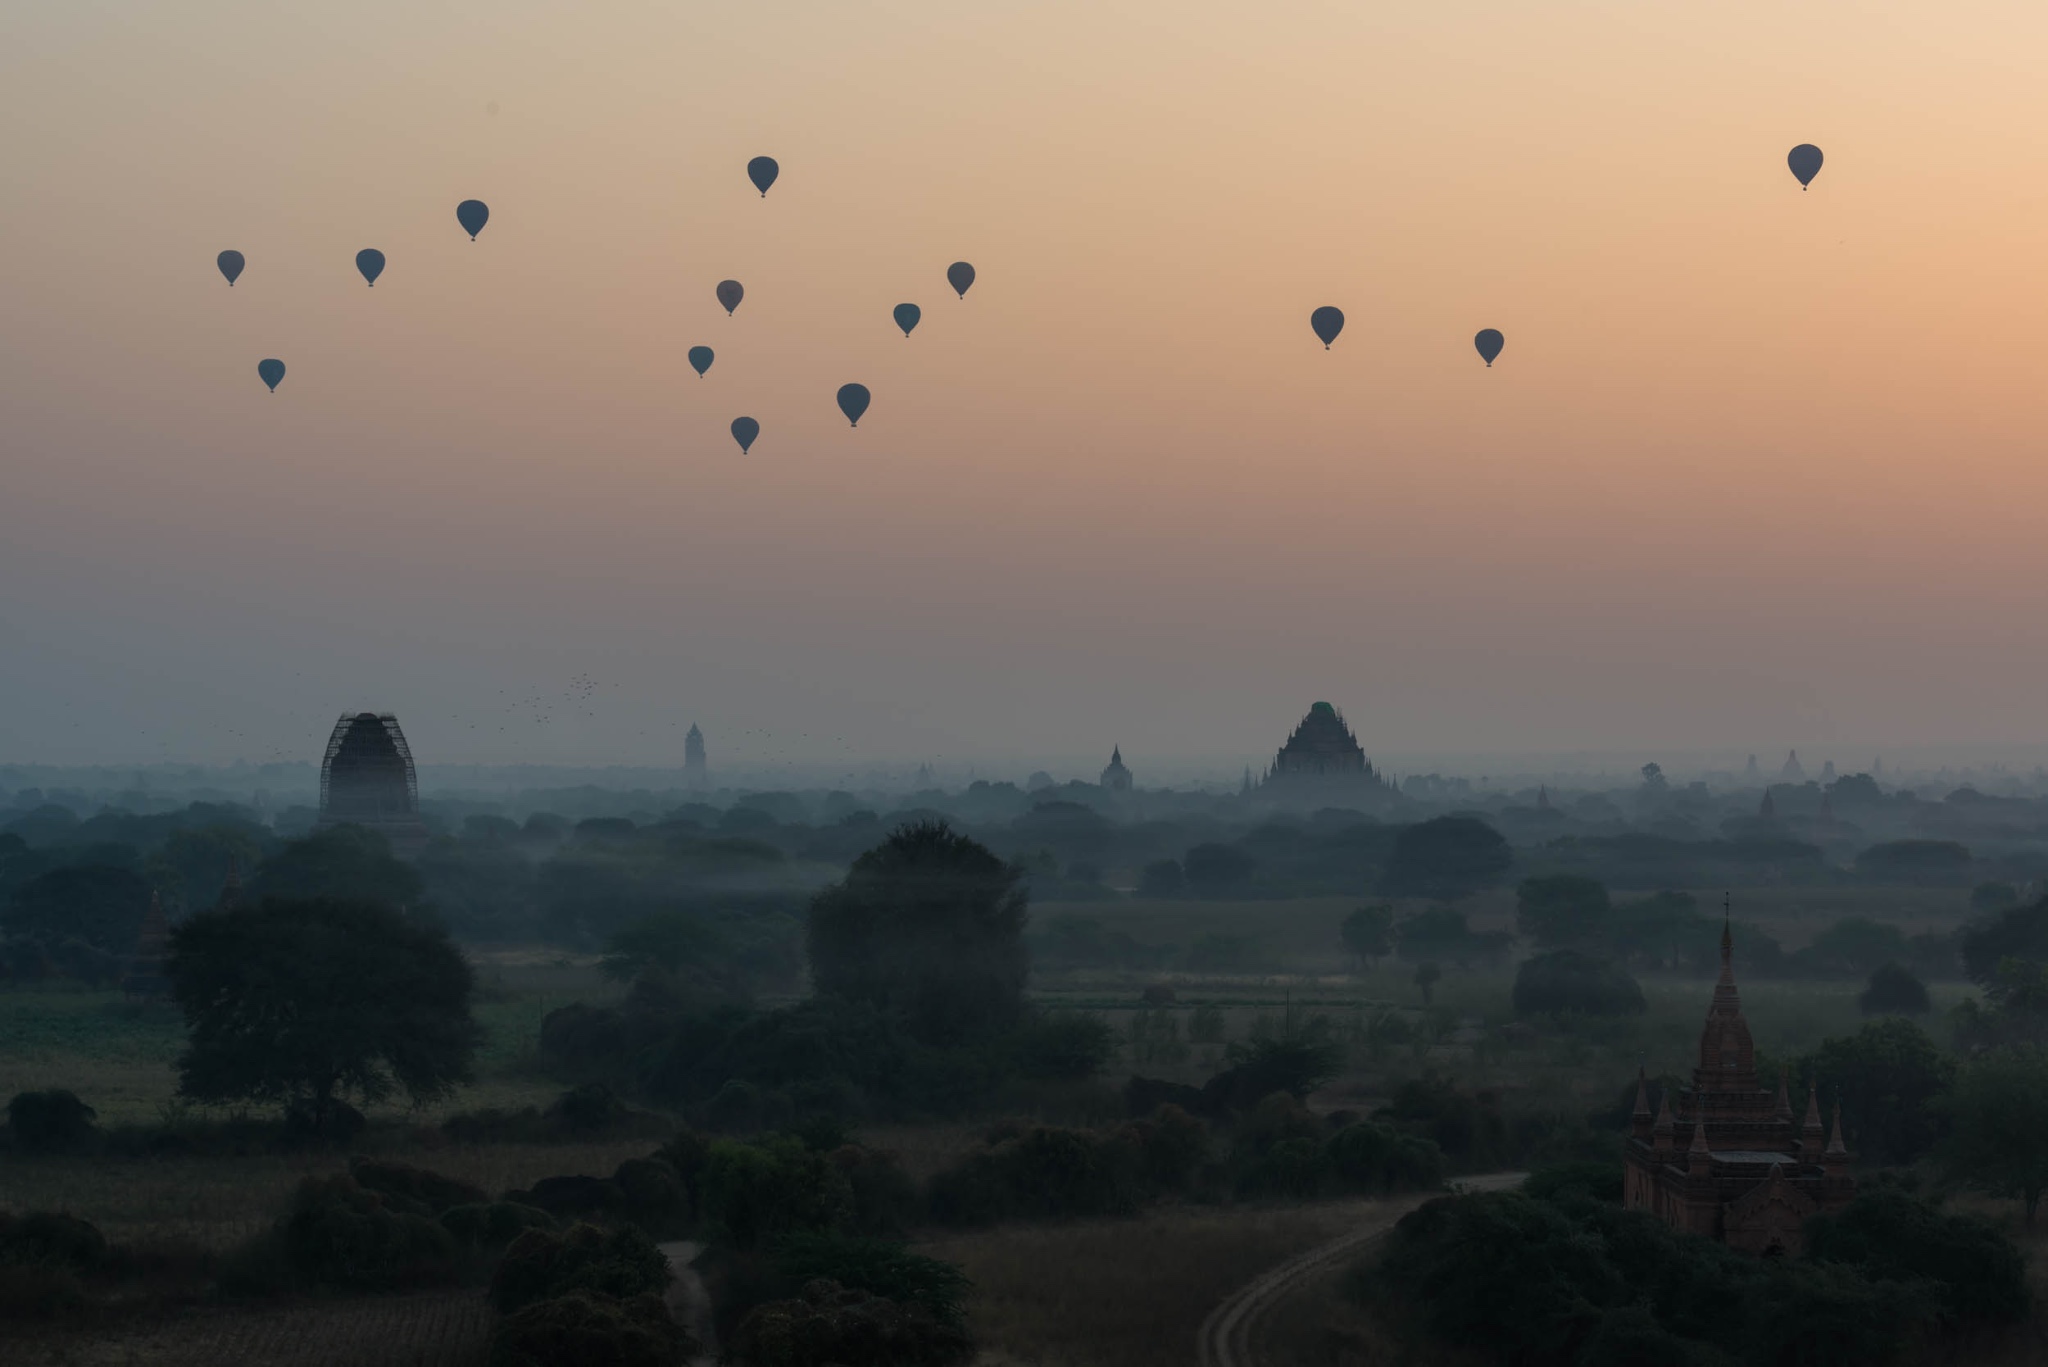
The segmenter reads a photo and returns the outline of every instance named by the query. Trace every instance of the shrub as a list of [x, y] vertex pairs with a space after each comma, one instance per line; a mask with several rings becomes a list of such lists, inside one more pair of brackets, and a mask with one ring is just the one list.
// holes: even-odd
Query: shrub
[[1296, 1137], [1276, 1142], [1246, 1168], [1239, 1182], [1240, 1189], [1249, 1194], [1281, 1196], [1297, 1199], [1310, 1199], [1320, 1192], [1329, 1174], [1328, 1162], [1323, 1144], [1312, 1137]]
[[754, 1367], [938, 1367], [966, 1360], [973, 1348], [964, 1331], [941, 1322], [920, 1304], [905, 1305], [820, 1279], [806, 1286], [800, 1298], [757, 1306], [740, 1324], [730, 1344], [735, 1356]]
[[978, 1225], [1008, 1218], [1055, 1218], [1129, 1213], [1147, 1192], [1148, 1159], [1139, 1132], [1128, 1128], [1103, 1137], [1088, 1131], [1032, 1125], [1012, 1134], [1001, 1135], [954, 1167], [933, 1175], [928, 1194], [933, 1215], [943, 1223]]
[[489, 1297], [500, 1311], [509, 1314], [527, 1306], [581, 1291], [622, 1299], [644, 1294], [661, 1295], [673, 1276], [666, 1257], [645, 1232], [631, 1226], [606, 1231], [590, 1224], [579, 1224], [560, 1234], [537, 1228], [521, 1233], [510, 1245], [492, 1278]]
[[846, 1143], [830, 1153], [831, 1162], [845, 1176], [853, 1204], [851, 1229], [866, 1235], [893, 1235], [901, 1232], [918, 1214], [917, 1187], [894, 1154]]
[[20, 1264], [33, 1263], [47, 1264], [72, 1273], [88, 1273], [99, 1269], [108, 1259], [108, 1244], [101, 1232], [88, 1222], [61, 1212], [39, 1211], [16, 1216], [0, 1211], [0, 1263]]
[[393, 1290], [444, 1284], [456, 1280], [455, 1243], [448, 1231], [430, 1218], [394, 1210], [382, 1195], [364, 1189], [349, 1177], [339, 1175], [324, 1179], [308, 1178], [301, 1182], [289, 1211], [274, 1229], [274, 1238], [294, 1274], [305, 1283], [368, 1290]]
[[460, 1244], [473, 1247], [497, 1248], [509, 1245], [528, 1229], [553, 1230], [556, 1226], [556, 1219], [543, 1210], [507, 1201], [455, 1206], [440, 1213], [439, 1222]]
[[1642, 990], [1633, 978], [1612, 962], [1570, 950], [1558, 950], [1525, 960], [1518, 971], [1512, 997], [1515, 1011], [1520, 1015], [1564, 1013], [1604, 1016], [1639, 1014], [1647, 1009]]
[[826, 1155], [811, 1152], [794, 1138], [778, 1137], [753, 1144], [722, 1140], [710, 1145], [698, 1187], [702, 1211], [728, 1245], [748, 1251], [778, 1236], [792, 1232], [843, 1229], [852, 1221], [855, 1208], [851, 1183], [845, 1172]]
[[424, 1208], [425, 1213], [438, 1215], [453, 1207], [484, 1204], [490, 1201], [489, 1194], [473, 1185], [420, 1168], [358, 1156], [350, 1160], [349, 1173], [359, 1187]]
[[623, 1195], [626, 1217], [657, 1236], [681, 1233], [690, 1220], [693, 1204], [690, 1191], [680, 1174], [668, 1163], [657, 1158], [626, 1160], [619, 1165], [611, 1180]]
[[1583, 1195], [1592, 1199], [1619, 1205], [1623, 1198], [1622, 1168], [1616, 1163], [1584, 1161], [1554, 1165], [1534, 1171], [1522, 1184], [1523, 1194], [1539, 1200], [1553, 1200], [1569, 1194]]
[[1328, 1139], [1325, 1150], [1330, 1172], [1341, 1187], [1362, 1194], [1386, 1194], [1400, 1189], [1429, 1190], [1442, 1186], [1444, 1178], [1443, 1153], [1433, 1141], [1399, 1133], [1384, 1125], [1365, 1122], [1346, 1126]]
[[571, 1131], [586, 1134], [598, 1134], [614, 1127], [631, 1116], [631, 1110], [607, 1087], [592, 1082], [562, 1093], [544, 1112], [544, 1116]]
[[1943, 1213], [1899, 1190], [1867, 1190], [1842, 1211], [1814, 1216], [1806, 1230], [1809, 1256], [1819, 1261], [1848, 1264], [1874, 1280], [1925, 1281], [1934, 1285], [1945, 1316], [1953, 1322], [1982, 1324], [2014, 1321], [2026, 1315], [2029, 1303], [2025, 1258], [2018, 1248], [1990, 1223], [1976, 1216]]
[[1082, 1080], [1099, 1074], [1116, 1052], [1114, 1033], [1101, 1017], [1085, 1013], [1061, 1012], [1027, 1023], [1015, 1031], [1005, 1040], [1014, 1075], [1033, 1079]]
[[771, 1257], [776, 1271], [799, 1286], [824, 1278], [848, 1288], [902, 1303], [920, 1305], [941, 1323], [956, 1327], [964, 1323], [963, 1298], [973, 1285], [957, 1265], [906, 1251], [902, 1244], [891, 1240], [810, 1233], [789, 1235], [775, 1244]]
[[8, 1104], [9, 1125], [16, 1143], [26, 1151], [52, 1153], [75, 1153], [89, 1146], [95, 1137], [96, 1112], [67, 1089], [17, 1093]]
[[1927, 988], [1912, 972], [1895, 963], [1886, 963], [1871, 974], [1867, 988], [1858, 998], [1859, 1009], [1865, 1014], [1923, 1014], [1932, 1009]]
[[621, 1299], [578, 1289], [561, 1296], [531, 1303], [503, 1319], [492, 1334], [489, 1367], [560, 1367], [560, 1363], [584, 1367], [671, 1367], [697, 1358], [702, 1349], [684, 1329], [674, 1323], [660, 1297], [644, 1293]]

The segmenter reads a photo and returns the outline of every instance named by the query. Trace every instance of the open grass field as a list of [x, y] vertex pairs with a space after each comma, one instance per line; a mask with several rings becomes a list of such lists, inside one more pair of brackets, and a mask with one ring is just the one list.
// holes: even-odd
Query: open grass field
[[0, 1358], [17, 1367], [226, 1367], [244, 1364], [290, 1364], [294, 1367], [483, 1367], [495, 1316], [481, 1290], [465, 1290], [307, 1302], [256, 1309], [228, 1307], [194, 1310], [167, 1321], [124, 1327], [73, 1329], [0, 1339]]

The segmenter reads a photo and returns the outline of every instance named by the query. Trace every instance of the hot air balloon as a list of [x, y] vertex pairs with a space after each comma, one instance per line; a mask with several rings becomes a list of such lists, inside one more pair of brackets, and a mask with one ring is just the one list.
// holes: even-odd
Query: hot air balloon
[[241, 252], [231, 249], [220, 252], [217, 258], [217, 266], [231, 287], [245, 268], [245, 258]]
[[858, 422], [870, 405], [871, 398], [869, 390], [863, 385], [856, 383], [850, 383], [840, 387], [837, 393], [837, 403], [843, 414], [848, 417], [851, 425], [857, 427]]
[[709, 369], [714, 359], [714, 353], [711, 347], [699, 345], [690, 348], [687, 354], [688, 362], [701, 378]]
[[1310, 322], [1315, 335], [1323, 342], [1327, 351], [1341, 332], [1345, 323], [1344, 315], [1341, 310], [1333, 306], [1322, 306], [1312, 312]]
[[902, 303], [894, 307], [893, 314], [895, 322], [907, 338], [918, 324], [921, 319], [921, 310], [915, 303]]
[[357, 268], [371, 287], [385, 268], [385, 255], [377, 249], [365, 249], [358, 252], [355, 259]]
[[734, 419], [730, 431], [744, 454], [748, 453], [752, 444], [758, 437], [761, 425], [753, 418], [744, 416]]
[[744, 287], [738, 281], [729, 279], [719, 282], [715, 291], [718, 302], [725, 307], [730, 317], [744, 298]]
[[964, 261], [958, 261], [947, 267], [946, 276], [949, 283], [963, 300], [965, 294], [975, 281], [977, 273], [972, 265]]
[[482, 230], [488, 221], [490, 212], [488, 206], [480, 200], [470, 199], [462, 202], [457, 206], [456, 215], [460, 226], [468, 232], [473, 241]]
[[779, 175], [779, 165], [772, 157], [758, 156], [749, 161], [747, 165], [748, 177], [764, 198], [767, 192]]
[[1477, 350], [1489, 368], [1504, 349], [1504, 335], [1496, 329], [1489, 328], [1482, 330], [1475, 335], [1474, 344]]
[[257, 368], [260, 379], [265, 383], [269, 390], [273, 393], [286, 374], [285, 364], [280, 359], [268, 358], [260, 361]]
[[1823, 155], [1821, 149], [1811, 144], [1801, 144], [1792, 148], [1787, 158], [1789, 168], [1804, 190], [1822, 169]]

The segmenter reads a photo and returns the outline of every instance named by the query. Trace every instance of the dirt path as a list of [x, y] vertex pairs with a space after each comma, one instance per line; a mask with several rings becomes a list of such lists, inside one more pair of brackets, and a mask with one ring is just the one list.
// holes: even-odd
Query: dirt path
[[[1260, 1367], [1253, 1345], [1260, 1323], [1271, 1310], [1307, 1282], [1329, 1272], [1375, 1240], [1385, 1235], [1404, 1213], [1430, 1198], [1425, 1196], [1387, 1208], [1368, 1223], [1264, 1273], [1220, 1303], [1203, 1323], [1197, 1338], [1200, 1367]], [[1458, 1191], [1502, 1190], [1518, 1186], [1527, 1174], [1515, 1172], [1460, 1179], [1452, 1185]]]

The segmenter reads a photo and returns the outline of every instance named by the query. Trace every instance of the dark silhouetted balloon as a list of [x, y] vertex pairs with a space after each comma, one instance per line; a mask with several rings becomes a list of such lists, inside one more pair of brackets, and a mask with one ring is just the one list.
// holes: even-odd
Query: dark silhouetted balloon
[[356, 265], [368, 284], [372, 286], [385, 267], [385, 255], [377, 249], [365, 249], [358, 252], [355, 259]]
[[871, 399], [869, 390], [863, 385], [856, 383], [849, 383], [841, 387], [837, 393], [837, 403], [843, 414], [849, 418], [850, 424], [856, 427], [860, 419], [868, 409]]
[[1341, 332], [1345, 323], [1344, 315], [1341, 310], [1333, 306], [1322, 306], [1312, 312], [1310, 322], [1315, 335], [1323, 342], [1327, 350]]
[[274, 358], [260, 360], [257, 369], [260, 378], [265, 384], [272, 393], [285, 376], [286, 368], [282, 361]]
[[473, 241], [482, 230], [488, 221], [490, 213], [488, 206], [480, 200], [471, 199], [463, 201], [457, 206], [456, 215], [462, 228], [468, 232]]
[[688, 362], [701, 378], [712, 365], [715, 356], [711, 347], [701, 345], [690, 348], [687, 354]]
[[767, 192], [779, 175], [779, 165], [773, 158], [765, 156], [757, 156], [747, 163], [747, 173], [751, 181], [764, 198]]
[[896, 306], [893, 311], [894, 320], [907, 338], [921, 320], [921, 310], [915, 303], [903, 303]]
[[245, 258], [241, 252], [234, 250], [226, 250], [218, 254], [217, 266], [231, 287], [245, 268]]
[[1475, 347], [1489, 368], [1504, 349], [1504, 336], [1499, 330], [1489, 328], [1482, 330], [1475, 335], [1474, 341]]
[[976, 273], [972, 265], [964, 261], [957, 261], [947, 268], [946, 277], [949, 283], [962, 298], [975, 281]]
[[743, 300], [744, 290], [739, 281], [729, 279], [719, 282], [715, 291], [718, 301], [727, 311], [730, 316]]
[[1821, 149], [1811, 144], [1800, 144], [1791, 150], [1787, 158], [1789, 168], [1804, 190], [1822, 169], [1823, 155]]
[[748, 452], [752, 444], [758, 437], [761, 425], [753, 418], [744, 416], [735, 419], [731, 425], [731, 433], [744, 454]]

